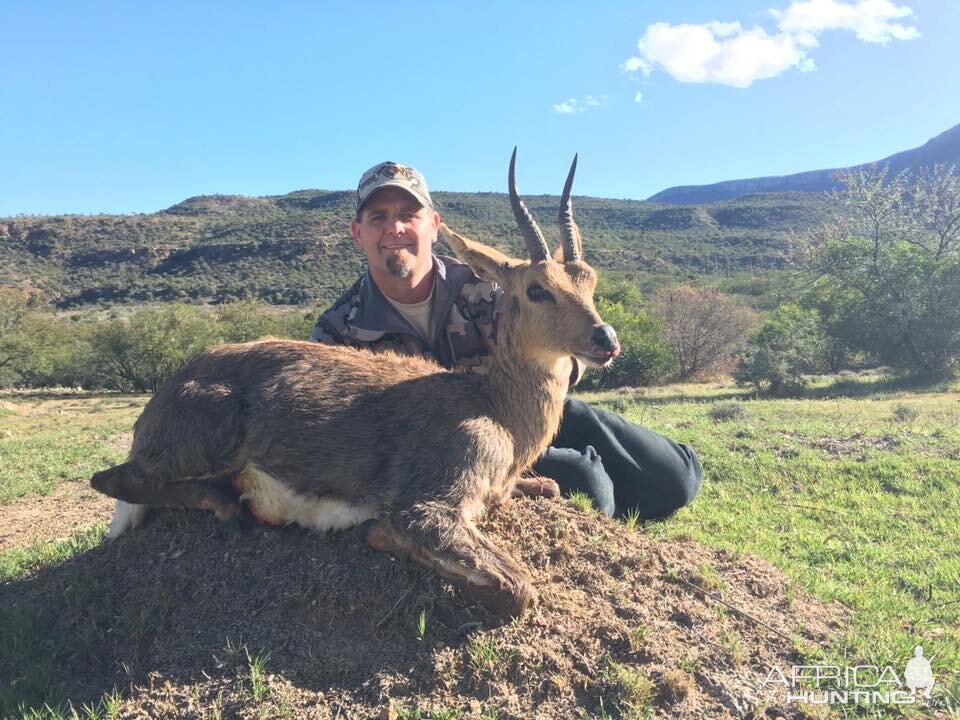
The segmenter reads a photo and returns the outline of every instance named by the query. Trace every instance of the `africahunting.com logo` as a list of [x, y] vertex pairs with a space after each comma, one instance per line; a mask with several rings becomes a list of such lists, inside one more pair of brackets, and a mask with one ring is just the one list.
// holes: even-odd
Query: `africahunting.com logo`
[[924, 657], [922, 646], [914, 648], [914, 655], [907, 663], [901, 676], [893, 666], [862, 665], [850, 666], [828, 665], [794, 665], [785, 671], [777, 665], [772, 667], [761, 686], [761, 691], [766, 692], [782, 690], [786, 692], [786, 701], [821, 705], [844, 704], [858, 704], [873, 705], [882, 704], [905, 705], [917, 703], [921, 697], [930, 699], [935, 683], [930, 659]]

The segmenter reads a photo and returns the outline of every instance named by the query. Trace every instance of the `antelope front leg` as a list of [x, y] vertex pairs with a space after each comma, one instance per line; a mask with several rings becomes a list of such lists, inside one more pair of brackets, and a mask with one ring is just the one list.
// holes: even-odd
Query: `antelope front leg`
[[517, 480], [511, 493], [512, 497], [519, 497], [524, 495], [536, 497], [559, 497], [561, 493], [559, 486], [555, 481], [549, 478], [538, 475], [531, 475], [527, 476], [522, 476]]
[[387, 517], [372, 521], [367, 531], [367, 542], [377, 550], [408, 556], [455, 584], [468, 598], [475, 599], [500, 616], [518, 617], [536, 597], [535, 591], [522, 568], [469, 523], [459, 518], [454, 527], [437, 527], [434, 532], [443, 539], [443, 548], [432, 538], [417, 539], [421, 531], [399, 530]]

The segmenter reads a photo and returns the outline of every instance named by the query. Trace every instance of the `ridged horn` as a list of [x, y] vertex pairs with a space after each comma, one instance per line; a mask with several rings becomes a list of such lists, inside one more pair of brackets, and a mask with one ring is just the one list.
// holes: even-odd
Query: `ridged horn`
[[543, 235], [532, 215], [519, 197], [516, 186], [515, 177], [515, 165], [517, 150], [515, 146], [510, 162], [508, 177], [508, 188], [511, 206], [515, 218], [528, 250], [531, 259], [536, 262], [548, 259], [550, 255], [548, 247]]
[[582, 244], [579, 231], [573, 217], [572, 196], [572, 186], [576, 170], [578, 156], [575, 155], [565, 183], [561, 200], [559, 218], [561, 233], [563, 253], [565, 262], [573, 262], [582, 260]]

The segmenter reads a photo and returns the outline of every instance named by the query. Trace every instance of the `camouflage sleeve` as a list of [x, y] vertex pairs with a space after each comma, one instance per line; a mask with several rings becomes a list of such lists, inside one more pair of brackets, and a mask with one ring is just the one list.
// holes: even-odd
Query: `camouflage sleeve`
[[354, 344], [346, 332], [346, 325], [345, 320], [356, 303], [358, 294], [363, 279], [362, 277], [356, 281], [352, 287], [344, 292], [333, 305], [319, 315], [310, 334], [309, 340], [332, 345], [350, 345]]
[[316, 322], [308, 338], [312, 341], [332, 345], [346, 345], [350, 343], [329, 323], [322, 314]]

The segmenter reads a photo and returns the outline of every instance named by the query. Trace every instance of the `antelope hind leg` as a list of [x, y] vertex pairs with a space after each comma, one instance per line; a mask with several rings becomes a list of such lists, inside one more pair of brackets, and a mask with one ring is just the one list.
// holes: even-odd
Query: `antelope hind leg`
[[91, 479], [91, 485], [100, 492], [132, 505], [160, 507], [181, 507], [210, 510], [222, 521], [238, 518], [242, 513], [242, 507], [237, 500], [213, 481], [191, 480], [164, 482], [138, 472], [132, 463], [128, 462], [94, 475]]
[[499, 615], [509, 617], [519, 616], [536, 597], [532, 585], [521, 567], [468, 523], [462, 522], [453, 530], [454, 540], [444, 549], [427, 545], [417, 540], [411, 532], [399, 530], [385, 517], [371, 522], [367, 527], [367, 541], [370, 546], [380, 551], [406, 555], [434, 571], [460, 588], [467, 597], [477, 600]]

